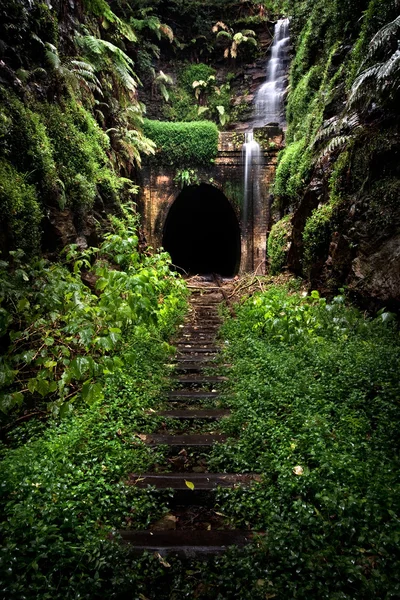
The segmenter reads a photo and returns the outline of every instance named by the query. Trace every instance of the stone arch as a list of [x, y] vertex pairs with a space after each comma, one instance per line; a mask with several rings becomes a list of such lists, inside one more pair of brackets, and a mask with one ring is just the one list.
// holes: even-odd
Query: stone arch
[[239, 271], [241, 255], [241, 234], [239, 221], [231, 203], [219, 187], [206, 183], [186, 187], [180, 192], [169, 207], [165, 206], [163, 212], [158, 216], [164, 221], [162, 229], [162, 245], [171, 255], [174, 264], [185, 272], [196, 273], [205, 273], [216, 272], [226, 276], [233, 276]]

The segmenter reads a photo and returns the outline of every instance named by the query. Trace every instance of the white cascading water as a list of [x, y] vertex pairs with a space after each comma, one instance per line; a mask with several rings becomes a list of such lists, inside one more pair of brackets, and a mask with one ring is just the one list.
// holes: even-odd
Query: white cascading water
[[286, 69], [288, 58], [290, 42], [289, 27], [289, 19], [281, 19], [275, 24], [274, 39], [271, 50], [271, 55], [267, 65], [267, 76], [266, 81], [259, 89], [256, 95], [255, 102], [255, 119], [258, 126], [263, 126], [269, 123], [277, 123], [280, 125], [284, 123], [283, 97], [286, 84]]
[[253, 191], [253, 181], [257, 180], [260, 152], [260, 145], [254, 140], [253, 127], [262, 127], [269, 123], [284, 124], [283, 98], [286, 82], [286, 69], [290, 44], [289, 27], [289, 19], [280, 19], [276, 23], [274, 31], [274, 38], [271, 50], [271, 55], [267, 64], [266, 81], [258, 90], [255, 100], [255, 117], [252, 124], [252, 129], [245, 133], [245, 142], [243, 146], [244, 160], [245, 165], [244, 178], [243, 223], [246, 230], [249, 224], [249, 206]]
[[244, 162], [245, 166], [244, 175], [244, 191], [243, 214], [243, 222], [246, 228], [248, 224], [248, 216], [249, 201], [252, 195], [253, 173], [253, 169], [255, 165], [257, 166], [259, 162], [258, 158], [260, 154], [260, 147], [257, 141], [254, 140], [253, 130], [249, 132], [245, 133], [245, 142], [243, 146]]

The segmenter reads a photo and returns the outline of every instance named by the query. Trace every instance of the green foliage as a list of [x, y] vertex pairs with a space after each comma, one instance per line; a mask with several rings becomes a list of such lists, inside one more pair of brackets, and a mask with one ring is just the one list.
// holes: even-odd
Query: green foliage
[[20, 173], [8, 162], [0, 159], [0, 209], [2, 217], [2, 222], [0, 230], [8, 247], [14, 247], [18, 245], [29, 254], [34, 254], [38, 252], [40, 248], [40, 224], [42, 217], [42, 213], [41, 209], [34, 186], [27, 183], [26, 176]]
[[174, 182], [178, 184], [182, 189], [186, 186], [195, 185], [199, 185], [200, 181], [196, 171], [193, 169], [178, 169], [174, 178]]
[[26, 174], [27, 182], [35, 184], [40, 195], [46, 202], [51, 202], [52, 196], [59, 194], [59, 188], [58, 175], [53, 155], [52, 147], [45, 124], [41, 116], [27, 107], [13, 94], [0, 87], [0, 113], [3, 118], [3, 126], [0, 134], [1, 144], [1, 154], [15, 166], [17, 170]]
[[400, 83], [400, 49], [396, 46], [400, 29], [400, 16], [393, 21], [387, 24], [379, 30], [369, 44], [367, 56], [362, 65], [361, 69], [369, 63], [373, 63], [359, 73], [352, 86], [348, 102], [349, 109], [356, 106], [365, 111], [369, 108], [372, 102], [379, 101], [382, 106], [396, 103]]
[[333, 205], [330, 203], [321, 206], [314, 210], [311, 215], [307, 220], [303, 233], [303, 242], [304, 246], [303, 265], [305, 272], [309, 273], [313, 263], [316, 259], [320, 257], [324, 250], [326, 250], [331, 238], [332, 228]]
[[280, 153], [274, 186], [275, 193], [278, 198], [279, 205], [284, 205], [283, 198], [297, 199], [303, 186], [311, 166], [311, 160], [310, 151], [306, 144], [305, 140], [300, 140], [287, 146], [287, 148]]
[[361, 30], [356, 42], [352, 50], [347, 80], [347, 87], [351, 87], [363, 62], [368, 52], [368, 47], [375, 34], [389, 22], [395, 19], [398, 15], [398, 6], [395, 0], [370, 0], [367, 9], [363, 15]]
[[[0, 398], [0, 409], [6, 414], [25, 399], [42, 406], [44, 399], [50, 403], [48, 408], [55, 414], [67, 414], [80, 395], [88, 404], [102, 397], [100, 382], [105, 374], [111, 373], [123, 365], [116, 355], [129, 332], [139, 326], [161, 326], [165, 312], [179, 304], [179, 294], [183, 295], [184, 286], [169, 271], [169, 258], [167, 254], [146, 257], [138, 253], [137, 218], [127, 215], [125, 220], [111, 218], [112, 233], [107, 233], [100, 249], [91, 249], [81, 254], [74, 245], [68, 251], [67, 258], [72, 270], [60, 265], [53, 265], [43, 260], [25, 264], [20, 255], [13, 253], [13, 271], [6, 262], [1, 265], [1, 298], [3, 326], [3, 336], [7, 331], [11, 342], [0, 368], [2, 391]], [[95, 279], [95, 290], [90, 290], [81, 280], [82, 269]]]
[[[123, 351], [120, 356], [125, 366], [109, 376], [102, 390], [104, 397], [62, 421], [49, 424], [45, 431], [35, 428], [33, 421], [21, 426], [7, 436], [7, 446], [2, 446], [3, 461], [0, 467], [2, 483], [1, 503], [2, 513], [0, 528], [2, 539], [2, 559], [1, 572], [3, 589], [9, 598], [78, 598], [113, 597], [117, 580], [119, 592], [133, 584], [142, 588], [149, 562], [153, 574], [158, 574], [157, 560], [143, 558], [133, 562], [119, 542], [116, 530], [123, 528], [144, 529], [153, 520], [167, 512], [168, 491], [160, 494], [152, 490], [137, 490], [127, 479], [129, 473], [149, 470], [154, 461], [164, 461], [163, 454], [146, 447], [136, 433], [142, 429], [144, 410], [154, 408], [165, 388], [166, 367], [164, 363], [169, 360], [170, 348], [162, 339], [175, 327], [181, 304], [171, 288], [171, 294], [165, 297], [168, 303], [159, 326], [137, 327], [125, 338]], [[154, 430], [155, 425], [150, 416], [146, 421], [149, 431]], [[172, 297], [179, 301], [177, 305], [172, 303]]]
[[207, 81], [211, 77], [215, 77], [217, 71], [212, 67], [203, 63], [196, 64], [189, 64], [180, 72], [179, 77], [179, 82], [183, 87], [188, 92], [193, 94], [193, 83], [200, 80]]
[[82, 106], [70, 100], [63, 106], [55, 104], [43, 104], [38, 106], [50, 137], [59, 179], [63, 182], [63, 187], [67, 204], [73, 207], [76, 212], [82, 215], [92, 207], [97, 191], [96, 185], [99, 180], [104, 180], [103, 174], [107, 167], [108, 159], [106, 152], [109, 147], [109, 140], [107, 136], [100, 128], [91, 114]]
[[212, 120], [224, 127], [230, 119], [231, 107], [231, 97], [229, 77], [222, 83], [216, 81], [216, 70], [203, 62], [196, 64], [185, 64], [178, 74], [177, 86], [169, 91], [169, 105], [163, 107], [163, 111], [166, 119], [173, 121], [187, 121]]
[[285, 264], [286, 260], [291, 229], [291, 215], [288, 215], [275, 224], [273, 226], [268, 238], [268, 255], [270, 263], [270, 271], [272, 275], [276, 275], [281, 271]]
[[[284, 598], [358, 598], [396, 596], [399, 584], [399, 555], [397, 549], [399, 534], [400, 490], [398, 445], [399, 441], [398, 372], [400, 361], [399, 335], [392, 322], [393, 315], [382, 311], [376, 319], [367, 319], [356, 309], [346, 307], [343, 295], [328, 303], [315, 292], [306, 298], [287, 294], [282, 288], [274, 288], [255, 296], [236, 308], [237, 318], [224, 325], [223, 337], [226, 341], [225, 360], [233, 365], [225, 396], [234, 414], [224, 425], [225, 432], [233, 438], [213, 451], [212, 468], [216, 470], [257, 472], [262, 475], [262, 482], [249, 489], [219, 490], [219, 511], [230, 517], [231, 524], [267, 533], [244, 556], [227, 558], [224, 566], [232, 581], [232, 589], [243, 577], [252, 588], [243, 598], [266, 598], [265, 593]], [[233, 593], [222, 597], [237, 598]]]
[[181, 167], [203, 165], [208, 165], [216, 158], [218, 149], [218, 130], [215, 124], [208, 122], [174, 123], [145, 120], [144, 125], [144, 134], [156, 144], [156, 151], [155, 160], [160, 163]]

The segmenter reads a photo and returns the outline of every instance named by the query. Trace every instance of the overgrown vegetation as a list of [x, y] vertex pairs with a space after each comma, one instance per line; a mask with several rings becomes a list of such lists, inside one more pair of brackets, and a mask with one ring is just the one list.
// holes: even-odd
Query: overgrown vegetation
[[226, 342], [225, 360], [233, 365], [225, 396], [234, 413], [224, 427], [233, 440], [214, 450], [213, 469], [237, 472], [254, 472], [262, 474], [263, 482], [248, 490], [221, 490], [219, 494], [220, 509], [234, 524], [266, 533], [251, 552], [252, 559], [240, 558], [229, 563], [232, 587], [225, 581], [218, 590], [223, 598], [265, 598], [265, 594], [286, 598], [337, 598], [396, 597], [399, 589], [399, 460], [398, 445], [400, 412], [397, 400], [399, 389], [397, 373], [400, 365], [400, 340], [391, 314], [383, 311], [375, 318], [367, 318], [355, 308], [347, 307], [343, 295], [329, 303], [315, 292], [305, 298], [297, 294], [288, 295], [285, 289], [273, 287], [264, 294], [256, 294], [236, 309], [237, 317], [224, 325], [223, 335]]
[[[382, 176], [376, 167], [380, 165], [387, 173], [388, 169], [379, 159], [372, 163], [364, 162], [363, 183], [359, 186], [355, 185], [353, 165], [364, 152], [365, 139], [370, 137], [371, 124], [390, 134], [396, 126], [394, 102], [398, 102], [399, 79], [397, 37], [399, 23], [397, 2], [368, 1], [353, 0], [344, 4], [335, 2], [283, 2], [283, 7], [292, 17], [292, 29], [296, 50], [290, 73], [290, 91], [287, 108], [287, 147], [280, 155], [275, 186], [277, 204], [281, 209], [292, 210], [297, 208], [312, 178], [318, 178], [327, 189], [329, 178], [336, 162], [347, 161], [348, 192], [342, 195], [342, 200], [348, 204], [356, 202], [374, 186], [374, 182]], [[308, 270], [311, 263], [327, 254], [329, 234], [333, 229], [332, 217], [336, 200], [328, 194], [321, 200], [328, 204], [314, 212], [304, 232], [304, 270]], [[326, 168], [326, 158], [330, 156], [330, 167]], [[316, 241], [318, 237], [326, 239], [324, 243]]]
[[157, 150], [154, 159], [158, 163], [176, 166], [188, 166], [209, 165], [216, 158], [218, 149], [218, 130], [215, 124], [209, 122], [173, 123], [167, 122], [146, 120], [144, 124], [144, 132], [155, 144]]
[[[0, 338], [6, 350], [0, 362], [2, 427], [1, 500], [3, 517], [0, 526], [3, 544], [1, 560], [1, 590], [9, 598], [112, 597], [114, 584], [123, 580], [125, 587], [146, 577], [140, 561], [134, 567], [119, 545], [112, 541], [112, 531], [131, 524], [146, 527], [153, 516], [163, 513], [168, 492], [162, 497], [151, 492], [140, 494], [127, 481], [129, 471], [147, 469], [162, 455], [145, 447], [138, 434], [145, 412], [163, 395], [168, 369], [166, 365], [173, 350], [167, 342], [186, 309], [186, 287], [179, 277], [169, 272], [169, 257], [165, 255], [145, 255], [138, 252], [137, 218], [127, 213], [124, 219], [112, 218], [109, 233], [99, 249], [93, 248], [81, 254], [75, 246], [68, 248], [64, 266], [43, 260], [25, 263], [22, 252], [11, 252], [11, 264], [2, 262], [0, 277]], [[93, 290], [83, 283], [82, 278], [91, 283]]]
[[[74, 245], [67, 250], [64, 265], [51, 263], [42, 259], [25, 263], [22, 251], [12, 252], [12, 262], [1, 262], [0, 286], [0, 336], [7, 348], [0, 362], [0, 410], [5, 414], [22, 406], [40, 414], [49, 411], [56, 415], [65, 415], [73, 412], [74, 404], [82, 399], [90, 405], [102, 396], [103, 376], [123, 366], [119, 355], [131, 330], [142, 325], [158, 327], [163, 315], [178, 304], [179, 294], [184, 295], [184, 286], [169, 273], [169, 258], [167, 254], [147, 256], [138, 252], [137, 219], [128, 213], [124, 220], [112, 217], [109, 232], [101, 246], [81, 252]], [[89, 282], [91, 289], [83, 281]]]
[[268, 256], [270, 263], [270, 271], [272, 275], [278, 274], [284, 266], [286, 262], [289, 241], [291, 229], [291, 215], [288, 215], [276, 223], [272, 228], [268, 238]]

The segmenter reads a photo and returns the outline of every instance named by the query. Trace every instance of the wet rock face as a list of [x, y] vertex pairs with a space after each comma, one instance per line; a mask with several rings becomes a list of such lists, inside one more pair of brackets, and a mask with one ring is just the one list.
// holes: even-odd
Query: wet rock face
[[367, 295], [382, 301], [398, 302], [400, 306], [400, 233], [394, 237], [385, 241], [376, 251], [368, 255], [361, 254], [354, 259], [352, 263], [350, 288], [363, 295]]

